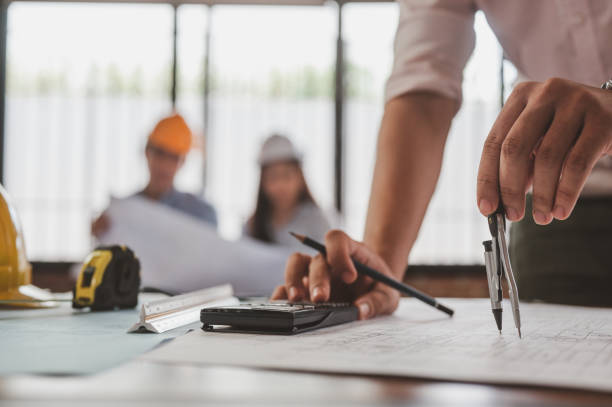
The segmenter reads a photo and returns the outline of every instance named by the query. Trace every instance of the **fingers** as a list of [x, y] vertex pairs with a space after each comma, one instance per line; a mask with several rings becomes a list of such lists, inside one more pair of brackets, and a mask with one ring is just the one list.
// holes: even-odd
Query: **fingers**
[[337, 230], [332, 230], [325, 235], [325, 244], [327, 252], [327, 261], [333, 271], [333, 273], [339, 275], [344, 282], [348, 284], [353, 283], [358, 277], [357, 272], [351, 260], [351, 256], [355, 250], [355, 242], [351, 239], [344, 232]]
[[534, 102], [529, 102], [508, 133], [502, 145], [500, 158], [499, 181], [500, 194], [508, 220], [517, 221], [523, 217], [525, 208], [525, 192], [528, 181], [531, 156], [543, 134], [547, 131], [555, 111], [550, 104], [539, 105], [537, 97]]
[[359, 310], [359, 319], [369, 319], [381, 315], [391, 314], [398, 306], [400, 295], [396, 290], [378, 283], [374, 286], [372, 290], [357, 299], [355, 303]]
[[288, 299], [287, 293], [285, 285], [280, 285], [275, 288], [275, 289], [270, 297], [271, 300], [283, 300]]
[[329, 300], [331, 288], [330, 287], [330, 272], [329, 267], [324, 258], [320, 255], [315, 256], [310, 263], [309, 269], [308, 280], [310, 299], [314, 302], [320, 302]]
[[520, 84], [515, 90], [498, 116], [484, 144], [479, 167], [477, 182], [477, 203], [480, 211], [483, 215], [488, 216], [496, 210], [499, 204], [499, 176], [500, 156], [503, 143], [512, 126], [523, 110], [526, 105], [526, 98], [524, 94], [528, 85]]
[[605, 137], [605, 133], [595, 126], [593, 123], [586, 120], [584, 128], [578, 140], [567, 156], [562, 171], [554, 202], [553, 215], [556, 219], [563, 220], [567, 219], [571, 213], [588, 176], [598, 160], [606, 152], [607, 144]]
[[573, 144], [580, 133], [583, 121], [582, 115], [569, 114], [562, 112], [557, 112], [536, 153], [533, 171], [533, 217], [536, 223], [542, 225], [549, 224], [553, 219], [553, 207], [564, 161]]
[[313, 257], [297, 253], [290, 256], [286, 267], [284, 287], [277, 287], [273, 294], [272, 299], [287, 299], [291, 302], [305, 300], [314, 302], [331, 301], [352, 301], [363, 293], [368, 293], [359, 299], [360, 311], [361, 318], [368, 318], [381, 314], [391, 313], [397, 306], [399, 295], [394, 289], [378, 284], [373, 284], [372, 280], [366, 277], [362, 277], [357, 280], [358, 275], [353, 263], [353, 258], [387, 275], [392, 275], [391, 271], [384, 261], [362, 244], [352, 240], [345, 233], [336, 230], [328, 233], [326, 237], [326, 257], [319, 254]]
[[518, 87], [512, 95], [507, 106], [503, 109], [486, 141], [479, 170], [477, 199], [480, 211], [487, 216], [494, 209], [498, 192], [501, 197], [508, 219], [515, 221], [523, 217], [525, 202], [525, 190], [533, 184], [533, 217], [537, 224], [548, 224], [555, 218], [563, 220], [570, 215], [587, 178], [599, 158], [610, 151], [612, 144], [610, 110], [610, 94], [597, 89], [557, 78], [552, 78], [540, 84], [534, 83]]
[[287, 294], [287, 298], [291, 301], [298, 301], [306, 299], [307, 297], [303, 282], [303, 278], [307, 275], [309, 267], [311, 261], [311, 257], [300, 253], [294, 253], [288, 259], [285, 271], [285, 279]]

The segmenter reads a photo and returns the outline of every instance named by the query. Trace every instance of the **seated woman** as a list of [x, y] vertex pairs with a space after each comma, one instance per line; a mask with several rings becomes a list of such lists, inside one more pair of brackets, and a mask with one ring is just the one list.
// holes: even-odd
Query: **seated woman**
[[301, 166], [301, 158], [288, 138], [278, 135], [273, 135], [264, 142], [258, 160], [261, 170], [257, 202], [255, 211], [246, 224], [245, 231], [247, 235], [264, 242], [282, 245], [303, 251], [303, 246], [288, 233], [292, 231], [318, 239], [322, 239], [326, 232], [330, 229], [330, 225], [323, 212], [316, 204], [306, 183]]

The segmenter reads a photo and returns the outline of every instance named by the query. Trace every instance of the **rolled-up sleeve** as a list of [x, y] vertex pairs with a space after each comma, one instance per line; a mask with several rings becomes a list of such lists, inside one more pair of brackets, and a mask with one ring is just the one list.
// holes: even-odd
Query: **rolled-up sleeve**
[[399, 22], [394, 44], [394, 61], [392, 71], [386, 85], [385, 94], [385, 102], [408, 92], [419, 91], [428, 91], [435, 92], [456, 100], [461, 104], [463, 70], [474, 48], [475, 36], [473, 25], [476, 8], [472, 0], [398, 0], [400, 9]]

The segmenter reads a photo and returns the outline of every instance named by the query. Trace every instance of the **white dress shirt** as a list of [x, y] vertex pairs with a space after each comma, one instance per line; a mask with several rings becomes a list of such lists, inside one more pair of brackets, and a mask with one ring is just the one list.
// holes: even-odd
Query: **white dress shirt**
[[[386, 100], [413, 91], [430, 91], [439, 93], [461, 102], [462, 73], [475, 45], [474, 14], [482, 9], [506, 56], [516, 67], [523, 80], [543, 81], [552, 77], [559, 77], [598, 87], [606, 80], [612, 78], [612, 1], [608, 0], [398, 0], [400, 11], [399, 23], [394, 46], [395, 57], [392, 72], [386, 85]], [[587, 181], [582, 195], [612, 195], [612, 156], [601, 159]]]

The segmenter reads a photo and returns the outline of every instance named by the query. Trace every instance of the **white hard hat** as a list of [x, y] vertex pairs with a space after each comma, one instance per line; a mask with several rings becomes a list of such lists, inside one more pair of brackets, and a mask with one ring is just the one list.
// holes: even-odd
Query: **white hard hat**
[[302, 156], [297, 152], [292, 143], [287, 137], [279, 135], [272, 135], [264, 141], [258, 159], [258, 165], [263, 166], [274, 162], [285, 161], [294, 161], [301, 162]]

